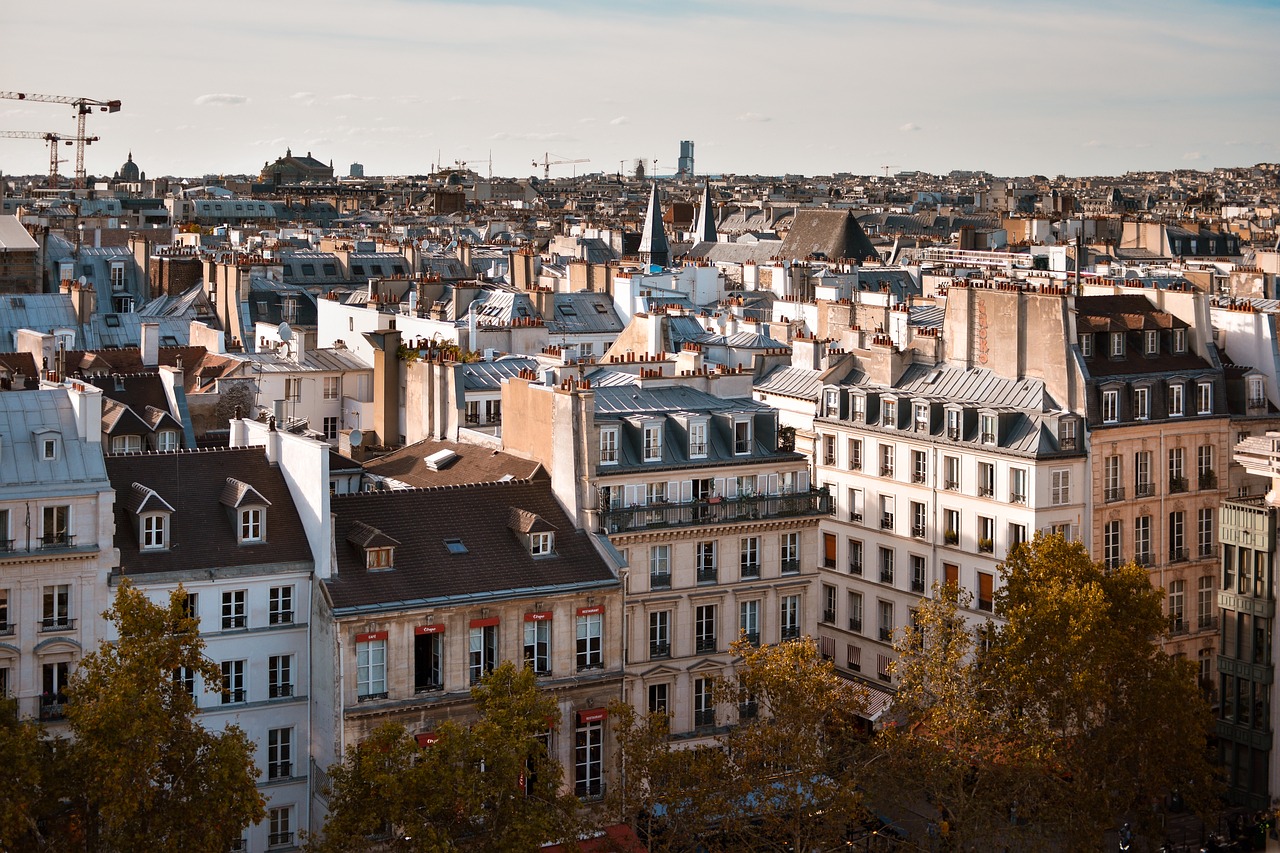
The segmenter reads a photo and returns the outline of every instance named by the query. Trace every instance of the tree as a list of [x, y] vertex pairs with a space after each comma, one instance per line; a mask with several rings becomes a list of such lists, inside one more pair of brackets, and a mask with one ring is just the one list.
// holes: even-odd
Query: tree
[[732, 673], [713, 680], [713, 700], [730, 726], [717, 736], [715, 747], [671, 750], [664, 715], [639, 716], [627, 706], [616, 706], [613, 713], [622, 792], [615, 805], [653, 850], [692, 850], [701, 845], [710, 849], [793, 850], [829, 849], [844, 843], [850, 828], [864, 817], [856, 777], [858, 741], [849, 734], [857, 727], [853, 719], [864, 704], [864, 693], [835, 674], [832, 664], [822, 659], [811, 639], [757, 648], [744, 639], [732, 646], [739, 659]]
[[0, 798], [0, 850], [44, 850], [43, 827], [52, 798], [48, 794], [53, 780], [47, 772], [52, 754], [51, 746], [43, 740], [43, 729], [37, 722], [18, 719], [15, 700], [0, 700], [0, 775], [0, 791], [6, 792]]
[[181, 668], [201, 675], [206, 685], [221, 685], [220, 669], [204, 656], [197, 620], [184, 614], [184, 590], [173, 591], [167, 606], [154, 604], [125, 579], [105, 617], [115, 625], [118, 636], [84, 658], [69, 685], [67, 716], [74, 739], [60, 748], [59, 771], [76, 783], [62, 831], [83, 837], [84, 849], [114, 851], [163, 848], [199, 851], [224, 851], [246, 826], [264, 818], [263, 802], [257, 791], [253, 744], [236, 725], [213, 733], [196, 722], [197, 702], [175, 675]]
[[1057, 536], [1039, 537], [1012, 550], [1000, 569], [1004, 587], [996, 594], [995, 611], [1004, 620], [971, 629], [947, 593], [920, 604], [917, 626], [904, 632], [898, 641], [899, 710], [903, 724], [879, 740], [888, 766], [903, 770], [937, 803], [959, 849], [982, 848], [1016, 839], [1022, 850], [1051, 845], [1078, 850], [1096, 846], [1104, 831], [1127, 819], [1154, 833], [1158, 804], [1175, 789], [1203, 814], [1211, 811], [1216, 779], [1205, 750], [1213, 719], [1196, 685], [1194, 663], [1170, 657], [1158, 646], [1169, 626], [1162, 612], [1162, 592], [1152, 587], [1146, 570], [1132, 564], [1109, 570], [1090, 560], [1084, 546]]
[[506, 851], [537, 850], [544, 842], [574, 838], [579, 827], [577, 799], [562, 789], [563, 770], [546, 749], [542, 737], [560, 716], [554, 698], [539, 690], [533, 671], [505, 661], [471, 691], [480, 718], [468, 728], [447, 721], [437, 730], [435, 742], [424, 748], [398, 723], [384, 724], [362, 743], [348, 748], [344, 760], [330, 769], [330, 808], [322, 837], [310, 840], [308, 849], [322, 853], [330, 851]]

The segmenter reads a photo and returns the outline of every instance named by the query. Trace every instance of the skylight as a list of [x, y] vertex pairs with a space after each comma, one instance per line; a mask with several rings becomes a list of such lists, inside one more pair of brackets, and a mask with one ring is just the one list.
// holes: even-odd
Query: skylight
[[450, 553], [455, 555], [468, 553], [468, 550], [462, 540], [454, 538], [444, 540], [444, 544]]

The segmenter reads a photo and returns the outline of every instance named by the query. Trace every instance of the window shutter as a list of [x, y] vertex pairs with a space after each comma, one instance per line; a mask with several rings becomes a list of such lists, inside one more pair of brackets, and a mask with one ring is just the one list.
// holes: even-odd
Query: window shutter
[[804, 470], [797, 473], [797, 493], [807, 493], [810, 489], [810, 478], [808, 470]]
[[679, 496], [681, 502], [687, 503], [693, 501], [693, 484], [692, 480], [685, 480], [680, 483]]

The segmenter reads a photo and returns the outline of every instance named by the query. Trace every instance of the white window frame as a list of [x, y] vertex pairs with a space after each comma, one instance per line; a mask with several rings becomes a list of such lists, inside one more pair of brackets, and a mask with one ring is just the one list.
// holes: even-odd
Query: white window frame
[[603, 613], [580, 614], [576, 618], [576, 663], [578, 671], [590, 670], [603, 668]]
[[1121, 332], [1110, 332], [1109, 349], [1109, 353], [1111, 357], [1123, 357], [1125, 353], [1125, 335]]
[[536, 675], [551, 675], [551, 661], [552, 619], [527, 619], [524, 623], [524, 638], [523, 649], [525, 665], [531, 667]]
[[140, 549], [144, 551], [157, 551], [168, 550], [168, 514], [161, 512], [145, 513], [141, 519], [141, 526]]
[[618, 430], [615, 426], [600, 429], [600, 465], [618, 465]]
[[753, 420], [749, 418], [736, 418], [733, 423], [734, 456], [743, 456], [751, 454], [754, 441]]
[[359, 700], [384, 697], [387, 693], [386, 664], [387, 639], [374, 639], [356, 643], [356, 684], [357, 696]]
[[281, 727], [268, 729], [267, 748], [267, 780], [278, 780], [291, 778], [293, 774], [293, 727]]
[[259, 543], [265, 541], [265, 508], [257, 506], [240, 508], [238, 530], [240, 543]]
[[545, 557], [553, 554], [554, 544], [554, 533], [550, 532], [535, 532], [530, 535], [530, 552], [533, 557]]
[[1213, 413], [1213, 386], [1211, 382], [1205, 381], [1197, 382], [1197, 414], [1206, 415]]
[[245, 683], [246, 660], [240, 659], [238, 660], [227, 660], [221, 662], [222, 681], [222, 689], [221, 704], [234, 704], [243, 703], [248, 700]]
[[1181, 417], [1185, 415], [1184, 396], [1185, 385], [1181, 382], [1170, 382], [1168, 388], [1169, 393], [1168, 412], [1168, 417]]
[[1150, 417], [1150, 396], [1149, 389], [1145, 386], [1139, 386], [1134, 389], [1134, 416], [1135, 420], [1148, 420]]
[[156, 435], [156, 447], [157, 451], [164, 452], [179, 450], [178, 431], [167, 428], [166, 430], [160, 430]]
[[662, 460], [662, 437], [663, 425], [659, 423], [645, 423], [642, 430], [643, 442], [643, 462], [653, 462]]
[[340, 377], [336, 376], [324, 376], [322, 382], [322, 396], [324, 400], [335, 400], [339, 399], [340, 393]]
[[1102, 392], [1102, 422], [1105, 424], [1113, 424], [1119, 422], [1119, 394], [1117, 390], [1113, 389], [1109, 389]]
[[708, 423], [704, 420], [698, 420], [689, 422], [688, 451], [690, 459], [705, 459], [708, 454], [707, 429]]
[[1055, 469], [1050, 472], [1050, 504], [1054, 506], [1068, 505], [1071, 501], [1071, 474], [1070, 469]]

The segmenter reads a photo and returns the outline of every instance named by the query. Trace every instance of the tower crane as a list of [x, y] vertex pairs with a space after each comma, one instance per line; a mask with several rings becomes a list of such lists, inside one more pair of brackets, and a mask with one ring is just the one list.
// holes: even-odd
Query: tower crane
[[5, 99], [64, 104], [74, 107], [77, 117], [77, 131], [74, 139], [76, 146], [75, 186], [80, 189], [85, 185], [84, 147], [88, 139], [85, 135], [85, 121], [87, 115], [97, 109], [104, 112], [114, 113], [121, 109], [121, 100], [104, 101], [83, 97], [76, 97], [5, 91], [0, 91], [0, 99]]
[[53, 190], [57, 187], [58, 165], [61, 161], [57, 156], [57, 144], [63, 141], [66, 145], [81, 144], [87, 145], [99, 141], [99, 137], [67, 137], [55, 132], [17, 131], [0, 131], [0, 138], [42, 139], [49, 145], [50, 153], [48, 187]]
[[533, 160], [532, 164], [534, 167], [542, 165], [544, 170], [544, 181], [549, 179], [549, 170], [552, 165], [559, 165], [586, 163], [590, 162], [589, 158], [585, 159], [562, 159], [550, 160], [551, 156], [560, 157], [560, 155], [553, 155], [545, 152], [543, 161]]

